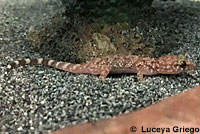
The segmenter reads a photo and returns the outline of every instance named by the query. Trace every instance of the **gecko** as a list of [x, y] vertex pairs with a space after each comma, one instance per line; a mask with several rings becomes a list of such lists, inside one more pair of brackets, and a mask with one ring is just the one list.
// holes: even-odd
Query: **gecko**
[[166, 56], [155, 58], [143, 57], [131, 55], [113, 55], [111, 56], [106, 56], [101, 58], [97, 58], [86, 62], [81, 64], [75, 64], [67, 62], [53, 60], [41, 59], [43, 58], [35, 59], [23, 59], [15, 61], [10, 64], [9, 64], [7, 68], [10, 69], [20, 66], [27, 65], [44, 65], [55, 68], [61, 70], [73, 73], [84, 74], [99, 75], [100, 79], [104, 79], [110, 74], [132, 73], [138, 74], [137, 75], [138, 81], [142, 81], [144, 75], [170, 74], [180, 74], [178, 73], [194, 70], [196, 69], [196, 64], [193, 62], [187, 59], [184, 55]]

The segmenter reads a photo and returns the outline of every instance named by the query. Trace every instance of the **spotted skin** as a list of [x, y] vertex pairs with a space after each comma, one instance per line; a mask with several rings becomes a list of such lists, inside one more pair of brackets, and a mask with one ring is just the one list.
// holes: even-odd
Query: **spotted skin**
[[119, 55], [115, 55], [113, 56], [109, 56], [92, 60], [82, 64], [74, 64], [66, 62], [52, 60], [40, 59], [24, 59], [15, 61], [9, 65], [8, 66], [9, 69], [19, 66], [26, 65], [44, 65], [65, 71], [73, 73], [84, 74], [99, 75], [100, 79], [104, 79], [106, 78], [108, 74], [134, 73], [136, 73], [139, 81], [143, 80], [143, 76], [146, 75], [167, 74], [178, 74], [182, 72], [185, 72], [196, 69], [196, 64], [187, 59], [186, 57], [182, 55], [174, 56], [168, 56], [157, 58], [141, 57], [135, 56]]

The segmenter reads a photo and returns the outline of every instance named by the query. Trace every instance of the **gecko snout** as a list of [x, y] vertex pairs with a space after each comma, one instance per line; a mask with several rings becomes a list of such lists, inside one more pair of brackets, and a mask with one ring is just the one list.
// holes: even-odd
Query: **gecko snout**
[[184, 70], [187, 71], [196, 70], [197, 69], [197, 65], [193, 62], [189, 61], [186, 61], [185, 67]]

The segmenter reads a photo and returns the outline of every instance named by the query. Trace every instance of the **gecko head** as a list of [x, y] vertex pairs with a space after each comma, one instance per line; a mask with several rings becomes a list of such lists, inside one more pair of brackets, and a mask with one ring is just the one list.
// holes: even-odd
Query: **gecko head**
[[196, 64], [188, 59], [183, 55], [179, 55], [177, 56], [170, 56], [162, 57], [158, 59], [159, 63], [158, 71], [159, 73], [168, 74], [177, 74], [183, 72], [192, 71], [190, 70], [195, 70], [196, 68]]

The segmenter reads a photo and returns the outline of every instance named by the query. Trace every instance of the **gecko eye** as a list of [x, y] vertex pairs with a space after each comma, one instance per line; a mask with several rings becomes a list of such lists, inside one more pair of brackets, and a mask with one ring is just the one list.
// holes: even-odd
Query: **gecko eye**
[[181, 69], [182, 68], [185, 68], [186, 66], [186, 61], [182, 61], [180, 64]]

